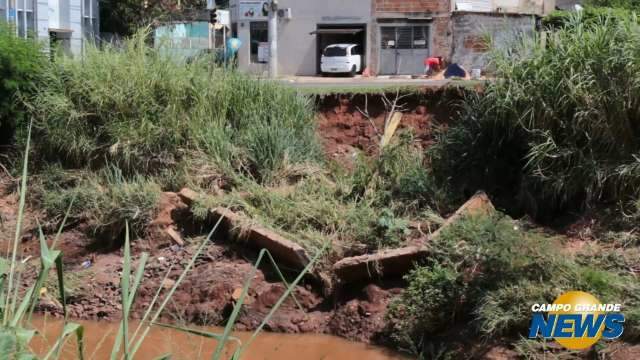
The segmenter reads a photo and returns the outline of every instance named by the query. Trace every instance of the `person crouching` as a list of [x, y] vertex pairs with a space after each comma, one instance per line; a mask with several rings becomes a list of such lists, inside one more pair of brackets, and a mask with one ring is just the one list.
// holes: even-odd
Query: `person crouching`
[[425, 72], [424, 70], [425, 75], [430, 76], [442, 70], [443, 64], [443, 58], [440, 56], [436, 57], [429, 57], [425, 58], [424, 62], [425, 68]]

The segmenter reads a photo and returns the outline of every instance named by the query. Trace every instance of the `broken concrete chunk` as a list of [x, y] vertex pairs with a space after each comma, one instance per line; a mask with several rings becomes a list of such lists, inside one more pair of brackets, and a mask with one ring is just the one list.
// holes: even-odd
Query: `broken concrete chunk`
[[415, 246], [411, 246], [402, 248], [382, 251], [372, 254], [353, 257], [343, 259], [334, 264], [333, 269], [335, 274], [340, 281], [344, 283], [370, 279], [384, 276], [395, 275], [401, 275], [407, 272], [412, 268], [414, 263], [428, 254], [427, 248]]
[[[304, 249], [299, 245], [270, 230], [257, 225], [250, 225], [248, 229], [241, 232], [239, 237], [246, 240], [251, 245], [259, 249], [267, 249], [278, 263], [281, 261], [297, 268], [301, 269], [308, 265], [310, 260]], [[221, 225], [228, 232], [241, 227], [250, 222], [242, 216], [227, 209], [223, 208], [218, 208], [210, 210], [215, 222], [222, 216], [223, 218]]]
[[178, 196], [181, 198], [184, 203], [190, 206], [196, 201], [199, 195], [198, 193], [188, 188], [183, 188], [178, 192]]
[[448, 218], [440, 228], [430, 235], [430, 239], [437, 237], [441, 232], [452, 224], [459, 220], [464, 216], [468, 215], [472, 216], [483, 215], [488, 215], [494, 213], [495, 209], [491, 201], [485, 193], [481, 191], [479, 191], [460, 207], [453, 215]]
[[149, 223], [148, 230], [150, 238], [160, 243], [176, 243], [180, 245], [184, 244], [180, 233], [176, 230], [182, 222], [190, 216], [190, 210], [186, 203], [181, 198], [178, 194], [171, 192], [165, 192], [161, 194], [156, 206], [156, 212], [154, 220]]
[[176, 244], [180, 246], [184, 246], [184, 241], [181, 235], [172, 227], [168, 227], [164, 230], [169, 236]]

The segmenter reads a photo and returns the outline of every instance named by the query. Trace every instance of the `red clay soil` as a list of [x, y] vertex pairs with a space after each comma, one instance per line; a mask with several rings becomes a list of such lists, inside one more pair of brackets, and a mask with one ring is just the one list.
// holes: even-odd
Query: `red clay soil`
[[[401, 291], [399, 287], [383, 290], [374, 285], [365, 286], [357, 292], [366, 296], [359, 298], [349, 294], [338, 298], [335, 304], [323, 297], [320, 291], [310, 284], [303, 284], [296, 287], [294, 293], [300, 307], [290, 298], [279, 308], [267, 325], [267, 330], [289, 333], [329, 333], [364, 342], [370, 342], [385, 328], [384, 317], [389, 300]], [[194, 267], [176, 291], [164, 314], [167, 319], [179, 319], [191, 323], [213, 325], [222, 325], [229, 314], [253, 266], [251, 260], [256, 255], [249, 250], [233, 249], [228, 244], [222, 245], [211, 242], [198, 259]], [[74, 289], [67, 308], [72, 318], [99, 320], [118, 320], [121, 314], [119, 284], [122, 267], [122, 253], [116, 252], [103, 254], [96, 253], [88, 254], [83, 261], [92, 261], [90, 267], [86, 268], [80, 263], [67, 265], [67, 272], [86, 274], [78, 288]], [[196, 244], [183, 247], [171, 246], [153, 250], [145, 270], [144, 279], [133, 310], [133, 318], [140, 318], [151, 302], [156, 292], [161, 288], [161, 299], [175, 283], [196, 249]], [[286, 289], [269, 268], [257, 270], [236, 326], [236, 330], [253, 330], [258, 326]], [[61, 317], [61, 308], [54, 299], [47, 297], [40, 302], [39, 310]], [[164, 280], [167, 271], [170, 275]]]
[[[382, 289], [374, 285], [354, 287], [356, 291], [326, 299], [318, 285], [304, 282], [294, 290], [298, 305], [290, 298], [279, 308], [267, 325], [267, 330], [290, 333], [329, 333], [364, 342], [371, 342], [383, 331], [386, 307], [391, 298], [402, 290], [398, 286]], [[242, 244], [221, 242], [217, 240], [209, 243], [182, 284], [178, 288], [162, 316], [170, 320], [179, 319], [196, 324], [221, 325], [229, 314], [253, 266], [256, 255], [255, 251]], [[112, 321], [121, 317], [120, 295], [120, 282], [123, 254], [121, 249], [113, 250], [99, 249], [80, 224], [62, 233], [57, 248], [62, 251], [68, 290], [67, 309], [71, 318]], [[193, 232], [185, 220], [183, 211], [186, 207], [179, 197], [169, 196], [165, 192], [156, 220], [150, 225], [146, 236], [135, 241], [132, 249], [134, 261], [133, 268], [137, 267], [137, 260], [143, 251], [150, 253], [143, 280], [132, 314], [133, 318], [141, 318], [158, 290], [162, 288], [160, 301], [176, 281], [191, 258], [204, 235], [193, 237], [182, 246], [176, 244], [174, 240], [162, 234], [161, 228], [174, 228], [183, 234]], [[286, 289], [268, 265], [257, 270], [236, 326], [236, 330], [254, 330]], [[39, 269], [39, 248], [35, 221], [25, 224], [20, 248], [23, 259], [31, 256], [22, 279], [25, 290], [31, 284]], [[8, 188], [6, 180], [1, 188], [0, 209], [4, 228], [0, 245], [4, 250], [12, 239], [16, 223], [17, 195]], [[62, 308], [55, 294], [55, 276], [52, 271], [50, 288], [42, 295], [37, 310], [62, 317]], [[49, 243], [55, 234], [55, 230], [46, 235]]]
[[[322, 139], [326, 155], [344, 165], [349, 165], [355, 153], [359, 151], [369, 155], [377, 152], [380, 139], [384, 130], [384, 120], [389, 115], [380, 95], [364, 95], [342, 96], [335, 95], [326, 97], [320, 100], [318, 106], [318, 133]], [[400, 132], [409, 130], [413, 132], [416, 144], [426, 148], [433, 143], [435, 131], [439, 128], [446, 126], [450, 118], [449, 107], [440, 105], [438, 102], [424, 98], [432, 95], [418, 94], [403, 99], [398, 103], [403, 105], [403, 117], [397, 131]]]

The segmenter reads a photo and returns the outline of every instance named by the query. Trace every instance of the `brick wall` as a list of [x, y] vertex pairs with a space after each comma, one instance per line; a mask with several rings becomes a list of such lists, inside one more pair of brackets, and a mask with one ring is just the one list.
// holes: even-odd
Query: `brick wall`
[[428, 12], [432, 13], [449, 12], [450, 8], [450, 0], [374, 0], [374, 12]]
[[[450, 15], [450, 5], [452, 0], [372, 0], [372, 10], [373, 18], [378, 20], [383, 19], [387, 22], [391, 22], [406, 23], [406, 19], [410, 17], [431, 17], [433, 20], [425, 20], [425, 24], [430, 24], [431, 28], [431, 54], [435, 56], [441, 56], [448, 60], [450, 59], [452, 51], [452, 31]], [[379, 69], [379, 40], [377, 37], [377, 24], [374, 23], [373, 34], [369, 37], [373, 43], [371, 57], [369, 64], [376, 73]], [[419, 22], [413, 22], [415, 25]]]

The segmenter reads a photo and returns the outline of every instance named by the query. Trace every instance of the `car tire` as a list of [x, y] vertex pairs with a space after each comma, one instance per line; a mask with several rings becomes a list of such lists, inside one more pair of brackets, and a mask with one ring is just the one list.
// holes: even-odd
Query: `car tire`
[[357, 69], [356, 65], [353, 65], [350, 72], [349, 71], [349, 76], [351, 77], [355, 77], [356, 73], [357, 73]]

